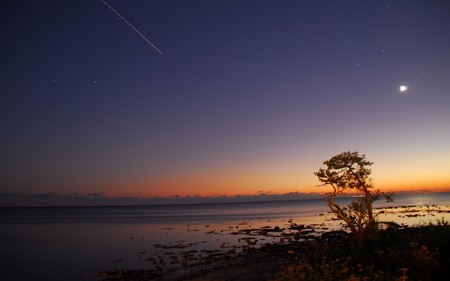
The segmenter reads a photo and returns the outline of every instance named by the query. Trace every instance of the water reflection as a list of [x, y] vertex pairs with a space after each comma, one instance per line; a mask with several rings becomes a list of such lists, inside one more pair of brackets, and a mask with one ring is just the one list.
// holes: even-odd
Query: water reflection
[[[264, 203], [179, 206], [92, 207], [76, 208], [2, 208], [0, 219], [5, 230], [0, 233], [1, 248], [8, 259], [5, 263], [5, 280], [75, 280], [81, 277], [85, 280], [97, 280], [93, 273], [100, 270], [119, 270], [127, 268], [180, 268], [225, 254], [230, 258], [235, 258], [250, 248], [276, 242], [287, 243], [293, 239], [301, 240], [327, 231], [341, 228], [340, 222], [333, 219], [322, 200], [308, 201]], [[411, 225], [445, 220], [450, 222], [449, 207], [420, 206], [413, 208], [401, 207], [411, 205], [417, 198], [411, 197], [409, 201], [401, 198], [396, 203], [393, 208], [377, 209], [381, 221], [394, 221], [400, 224]], [[376, 204], [380, 208], [384, 204]]]

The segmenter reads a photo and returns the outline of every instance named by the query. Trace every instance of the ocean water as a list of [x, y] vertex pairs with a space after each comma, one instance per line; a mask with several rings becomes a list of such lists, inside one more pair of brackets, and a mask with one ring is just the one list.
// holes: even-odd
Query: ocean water
[[[190, 255], [204, 256], [213, 253], [218, 249], [224, 252], [242, 252], [252, 242], [253, 246], [282, 241], [282, 237], [278, 231], [264, 236], [249, 239], [249, 232], [245, 234], [238, 231], [264, 228], [269, 229], [287, 229], [294, 223], [300, 225], [313, 225], [326, 230], [340, 228], [339, 222], [332, 220], [323, 198], [291, 201], [210, 204], [149, 206], [75, 207], [0, 208], [0, 245], [2, 256], [2, 280], [100, 280], [94, 275], [95, 271], [164, 267], [179, 268], [183, 256]], [[431, 193], [427, 194], [399, 194], [394, 203], [377, 202], [374, 207], [413, 206], [444, 206], [450, 204], [450, 193]], [[441, 217], [400, 215], [396, 213], [385, 212], [380, 218], [408, 224], [412, 224], [442, 219], [449, 220], [448, 213], [443, 213]], [[351, 201], [351, 198], [341, 198], [341, 205]]]

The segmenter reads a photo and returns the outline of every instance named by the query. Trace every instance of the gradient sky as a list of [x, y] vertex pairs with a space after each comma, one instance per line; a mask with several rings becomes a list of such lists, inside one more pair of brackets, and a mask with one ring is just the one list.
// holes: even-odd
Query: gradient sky
[[[1, 39], [0, 113], [1, 149], [0, 193], [82, 193], [103, 192], [104, 196], [149, 196], [198, 195], [202, 196], [323, 191], [313, 173], [321, 167], [323, 161], [340, 152], [356, 149], [373, 162], [373, 176], [376, 187], [386, 190], [413, 189], [450, 189], [450, 2], [445, 0], [365, 1], [211, 1], [139, 1], [111, 0], [107, 1], [164, 53], [159, 54], [122, 20], [99, 0], [69, 1], [36, 1], [8, 0], [1, 3], [2, 34]], [[408, 91], [400, 92], [399, 85], [408, 85]]]

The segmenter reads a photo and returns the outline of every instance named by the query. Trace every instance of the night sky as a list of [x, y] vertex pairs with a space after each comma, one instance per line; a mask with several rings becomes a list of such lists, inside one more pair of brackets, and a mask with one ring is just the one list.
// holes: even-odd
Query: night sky
[[[323, 191], [313, 173], [321, 167], [323, 161], [340, 152], [356, 149], [374, 163], [372, 167], [375, 186], [383, 190], [448, 189], [450, 184], [450, 2], [446, 0], [364, 1], [199, 1], [138, 1], [112, 0], [106, 1], [164, 53], [159, 53], [100, 0], [68, 1], [38, 1], [8, 0], [0, 4], [2, 27], [1, 46], [0, 110], [1, 150], [0, 193], [100, 193], [104, 196], [199, 196]], [[409, 88], [400, 92], [401, 84]]]

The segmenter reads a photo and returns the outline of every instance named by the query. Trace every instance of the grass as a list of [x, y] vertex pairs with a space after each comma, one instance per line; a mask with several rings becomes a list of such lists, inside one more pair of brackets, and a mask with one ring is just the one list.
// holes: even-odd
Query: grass
[[274, 280], [278, 281], [305, 280], [429, 280], [450, 280], [450, 226], [446, 221], [438, 221], [437, 223], [408, 228], [401, 228], [394, 224], [389, 225], [386, 229], [378, 231], [360, 241], [344, 234], [340, 239], [318, 243], [297, 254], [295, 263], [284, 267], [280, 274]]

